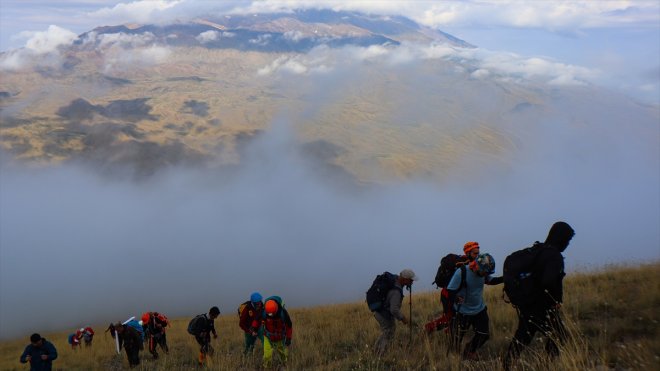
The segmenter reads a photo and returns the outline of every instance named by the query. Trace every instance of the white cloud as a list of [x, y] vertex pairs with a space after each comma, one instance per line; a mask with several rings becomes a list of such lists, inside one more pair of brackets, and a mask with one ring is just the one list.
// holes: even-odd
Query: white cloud
[[51, 24], [46, 31], [25, 31], [20, 33], [19, 37], [27, 39], [25, 46], [26, 49], [28, 49], [37, 54], [43, 54], [56, 51], [58, 47], [62, 46], [71, 45], [77, 38], [76, 34], [66, 29]]
[[256, 39], [252, 39], [248, 40], [250, 43], [261, 46], [267, 46], [269, 42], [273, 35], [269, 34], [260, 34]]
[[220, 38], [220, 33], [217, 31], [210, 30], [201, 33], [196, 37], [197, 41], [203, 44], [206, 43], [214, 41]]
[[458, 74], [468, 70], [474, 79], [498, 79], [515, 82], [538, 81], [554, 85], [581, 85], [594, 82], [599, 78], [599, 72], [588, 68], [553, 61], [536, 57], [530, 58], [511, 53], [495, 52], [477, 48], [468, 49], [443, 45], [428, 45], [404, 43], [398, 46], [371, 46], [367, 47], [347, 46], [340, 48], [318, 47], [305, 54], [279, 57], [269, 64], [258, 70], [258, 75], [263, 76], [281, 72], [299, 74], [327, 72], [356, 63], [381, 63], [387, 66], [399, 66], [430, 59], [447, 61], [456, 65]]
[[0, 70], [17, 70], [29, 67], [40, 66], [57, 67], [61, 62], [61, 57], [58, 49], [63, 46], [70, 46], [78, 37], [76, 34], [66, 29], [51, 24], [46, 31], [27, 31], [20, 33], [18, 37], [26, 40], [24, 48], [12, 50], [4, 54], [0, 57]]
[[157, 45], [150, 45], [152, 46], [126, 49], [119, 46], [114, 46], [105, 51], [105, 59], [104, 72], [109, 73], [123, 70], [127, 68], [142, 68], [160, 64], [167, 61], [172, 52], [169, 48]]
[[157, 23], [156, 19], [169, 9], [175, 9], [176, 7], [186, 3], [186, 1], [180, 0], [143, 0], [117, 4], [113, 7], [106, 7], [93, 12], [88, 13], [88, 17], [99, 20], [124, 20], [118, 23], [134, 22], [143, 23]]
[[295, 42], [298, 42], [304, 38], [304, 34], [301, 31], [295, 30], [291, 31], [288, 31], [283, 34], [283, 37], [288, 40]]

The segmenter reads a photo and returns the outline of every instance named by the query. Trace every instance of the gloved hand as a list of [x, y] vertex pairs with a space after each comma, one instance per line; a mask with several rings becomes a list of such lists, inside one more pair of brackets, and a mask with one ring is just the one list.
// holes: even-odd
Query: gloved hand
[[288, 339], [288, 337], [285, 341], [285, 345], [288, 346], [292, 345], [291, 344], [291, 339]]

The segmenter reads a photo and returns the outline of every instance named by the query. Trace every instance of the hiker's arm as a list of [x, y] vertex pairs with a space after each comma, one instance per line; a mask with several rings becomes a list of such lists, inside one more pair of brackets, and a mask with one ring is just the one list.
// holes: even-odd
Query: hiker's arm
[[26, 363], [30, 361], [30, 359], [28, 359], [30, 353], [29, 348], [30, 350], [30, 346], [28, 345], [20, 357], [20, 363]]
[[45, 345], [47, 349], [48, 353], [48, 360], [53, 361], [56, 359], [57, 359], [58, 355], [57, 351], [55, 347], [52, 343], [46, 343]]
[[401, 311], [402, 295], [400, 291], [396, 289], [393, 289], [388, 292], [387, 296], [387, 300], [389, 304], [389, 310], [392, 316], [397, 319], [405, 322], [405, 317]]

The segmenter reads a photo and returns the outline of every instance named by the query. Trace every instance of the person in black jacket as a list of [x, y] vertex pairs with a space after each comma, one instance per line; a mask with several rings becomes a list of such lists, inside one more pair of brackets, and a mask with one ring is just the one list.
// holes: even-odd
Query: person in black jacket
[[120, 348], [122, 345], [126, 353], [130, 368], [140, 365], [139, 351], [143, 349], [143, 342], [142, 335], [134, 327], [120, 323], [116, 323], [111, 327], [114, 329], [115, 335], [119, 337]]
[[30, 363], [30, 371], [48, 371], [52, 370], [52, 363], [58, 356], [57, 351], [53, 344], [40, 336], [40, 335], [36, 333], [31, 335], [30, 340], [31, 344], [27, 345], [23, 353], [20, 358], [20, 363]]
[[207, 359], [207, 356], [212, 356], [214, 352], [214, 349], [211, 344], [211, 333], [214, 339], [217, 339], [217, 333], [214, 324], [214, 320], [219, 316], [220, 312], [218, 307], [215, 306], [210, 309], [208, 314], [204, 313], [194, 317], [191, 322], [192, 328], [189, 328], [189, 332], [193, 335], [200, 346], [200, 351], [198, 359], [198, 365], [203, 366]]
[[568, 246], [575, 233], [572, 227], [567, 223], [560, 221], [553, 224], [537, 258], [536, 263], [532, 270], [533, 274], [536, 294], [530, 305], [518, 306], [519, 323], [504, 360], [504, 368], [509, 369], [524, 347], [530, 344], [536, 332], [538, 331], [548, 336], [545, 348], [547, 353], [553, 357], [559, 355], [559, 350], [556, 340], [563, 344], [566, 334], [564, 325], [559, 314], [563, 299], [564, 260], [562, 253]]

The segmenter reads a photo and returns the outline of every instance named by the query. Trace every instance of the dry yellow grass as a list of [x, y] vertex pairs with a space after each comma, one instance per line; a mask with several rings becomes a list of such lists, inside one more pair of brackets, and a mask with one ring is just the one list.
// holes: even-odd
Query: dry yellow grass
[[[658, 309], [660, 305], [660, 262], [636, 267], [608, 267], [594, 272], [570, 275], [566, 282], [564, 314], [571, 335], [559, 358], [549, 363], [544, 354], [541, 342], [535, 342], [522, 358], [517, 369], [585, 370], [607, 369], [660, 370], [660, 340], [658, 336]], [[294, 325], [294, 337], [288, 369], [293, 370], [371, 370], [394, 369], [449, 370], [501, 370], [500, 357], [506, 349], [517, 322], [514, 310], [501, 300], [501, 286], [487, 288], [486, 296], [491, 322], [491, 338], [481, 350], [481, 362], [463, 362], [454, 354], [446, 355], [446, 335], [437, 333], [427, 336], [417, 329], [411, 336], [408, 328], [399, 326], [390, 353], [380, 360], [372, 355], [372, 345], [378, 335], [378, 326], [363, 302], [290, 310]], [[61, 356], [54, 363], [59, 370], [117, 370], [129, 368], [124, 354], [116, 356], [112, 339], [101, 331], [103, 326], [95, 326], [99, 330], [92, 349], [78, 349], [74, 353], [66, 343], [66, 332], [42, 334], [56, 345]], [[243, 338], [235, 315], [225, 315], [215, 322], [220, 336], [213, 344], [216, 350], [208, 366], [214, 370], [259, 369], [262, 351], [258, 345], [254, 355], [246, 358], [242, 356]], [[148, 352], [141, 352], [142, 363], [138, 370], [178, 370], [195, 369], [198, 346], [186, 332], [187, 318], [174, 320], [168, 335], [171, 353], [154, 361]], [[413, 293], [413, 319], [421, 324], [439, 312], [438, 293]], [[0, 370], [20, 370], [28, 368], [17, 361], [27, 340], [22, 339], [0, 343]], [[408, 312], [408, 296], [403, 303]]]

